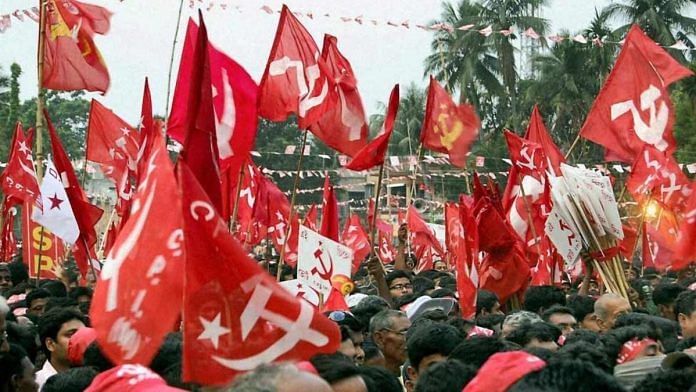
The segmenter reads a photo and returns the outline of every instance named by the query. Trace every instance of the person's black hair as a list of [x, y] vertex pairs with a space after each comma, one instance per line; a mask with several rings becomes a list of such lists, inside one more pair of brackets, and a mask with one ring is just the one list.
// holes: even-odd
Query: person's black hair
[[660, 275], [659, 274], [659, 273], [655, 267], [644, 267], [642, 276], [647, 279], [651, 279], [655, 278]]
[[696, 347], [696, 337], [690, 337], [682, 339], [678, 342], [675, 348], [675, 351], [683, 351], [691, 348]]
[[496, 337], [478, 336], [474, 336], [457, 345], [449, 355], [449, 359], [455, 359], [459, 360], [463, 363], [479, 368], [493, 355], [500, 352], [520, 350], [520, 346], [514, 343], [503, 340]]
[[476, 317], [476, 323], [479, 327], [486, 328], [492, 330], [496, 330], [496, 327], [499, 332], [502, 327], [502, 323], [505, 318], [505, 314], [488, 314], [486, 315]]
[[441, 309], [437, 308], [436, 309], [432, 309], [424, 311], [411, 321], [414, 323], [420, 318], [432, 320], [431, 321], [443, 323], [447, 322], [449, 318], [448, 314]]
[[381, 355], [381, 352], [374, 342], [369, 338], [366, 338], [363, 343], [363, 344], [362, 348], [365, 354], [365, 361], [368, 361]]
[[539, 347], [527, 347], [529, 348], [524, 348], [522, 351], [526, 352], [546, 362], [548, 362], [555, 354], [555, 352], [545, 348]]
[[680, 293], [687, 289], [680, 285], [673, 283], [661, 283], [656, 286], [653, 291], [652, 297], [655, 305], [661, 305], [668, 306], [673, 304]]
[[692, 370], [668, 370], [670, 371], [655, 372], [648, 374], [645, 378], [638, 382], [632, 390], [632, 392], [678, 392], [689, 391], [696, 383], [696, 373]]
[[476, 375], [478, 369], [471, 365], [467, 365], [457, 360], [449, 359], [449, 360], [432, 365], [419, 376], [415, 388], [415, 392], [434, 392], [461, 391]]
[[4, 353], [0, 354], [0, 389], [6, 388], [10, 385], [11, 381], [14, 376], [22, 376], [24, 371], [24, 365], [22, 362], [22, 358], [27, 357], [27, 353], [21, 346], [14, 344], [9, 344], [9, 351]]
[[434, 282], [430, 279], [420, 276], [415, 276], [412, 281], [413, 289], [414, 293], [416, 293], [420, 295], [424, 295], [428, 290], [434, 290], [435, 286]]
[[539, 371], [528, 374], [508, 389], [507, 392], [556, 392], [560, 391], [569, 392], [625, 392], [625, 390], [617, 380], [612, 376], [607, 374], [593, 365], [587, 362], [579, 360], [570, 360], [568, 361], [559, 361], [550, 363], [545, 367]]
[[92, 367], [96, 369], [100, 372], [104, 372], [114, 367], [115, 366], [105, 355], [96, 341], [94, 341], [87, 346], [83, 355], [83, 366], [87, 366]]
[[446, 288], [452, 290], [456, 290], [456, 279], [452, 276], [448, 274], [446, 274], [440, 278], [438, 282], [438, 286], [442, 288]]
[[35, 363], [39, 348], [36, 343], [36, 336], [32, 328], [21, 325], [15, 322], [6, 322], [6, 330], [9, 342], [19, 345], [26, 351], [28, 357], [32, 363]]
[[391, 307], [385, 299], [375, 295], [369, 295], [368, 297], [364, 298], [355, 306], [351, 308], [351, 311], [357, 320], [368, 328], [371, 318], [378, 313]]
[[422, 277], [430, 280], [433, 281], [441, 277], [446, 275], [446, 273], [432, 269], [431, 270], [427, 270], [423, 271], [416, 275], [416, 277]]
[[55, 297], [51, 296], [53, 297], [49, 297], [44, 309], [44, 312], [47, 312], [53, 309], [58, 308], [77, 308], [78, 304], [76, 300], [68, 297]]
[[358, 369], [360, 375], [365, 381], [368, 388], [368, 392], [403, 392], [403, 388], [398, 378], [386, 369], [378, 366], [360, 366]]
[[661, 337], [657, 331], [646, 326], [625, 326], [610, 330], [602, 336], [603, 347], [611, 366], [615, 366], [622, 347], [626, 342], [635, 338], [639, 340], [650, 338], [656, 341], [660, 341]]
[[551, 360], [554, 361], [580, 360], [588, 362], [596, 366], [611, 376], [613, 367], [610, 363], [605, 352], [600, 347], [585, 341], [578, 341], [570, 344], [566, 343], [557, 351]]
[[26, 295], [25, 300], [27, 307], [27, 308], [31, 308], [31, 305], [34, 300], [38, 299], [42, 299], [51, 297], [51, 293], [47, 290], [42, 288], [38, 288], [31, 291], [27, 294]]
[[44, 289], [50, 292], [52, 297], [67, 297], [67, 289], [65, 285], [61, 281], [53, 280], [44, 280], [39, 283], [39, 287]]
[[310, 358], [310, 361], [319, 374], [320, 377], [330, 384], [333, 384], [345, 379], [360, 375], [358, 368], [351, 359], [341, 353], [335, 353], [333, 354], [320, 354]]
[[626, 326], [645, 326], [656, 332], [660, 338], [666, 353], [673, 352], [679, 340], [679, 326], [677, 322], [662, 317], [639, 313], [635, 312], [631, 312], [617, 317], [614, 328], [620, 328]]
[[39, 318], [38, 329], [40, 339], [41, 347], [47, 358], [51, 356], [45, 342], [47, 338], [51, 338], [55, 341], [57, 338], [58, 332], [63, 324], [72, 320], [78, 320], [84, 322], [84, 316], [79, 311], [68, 308], [56, 308], [45, 313]]
[[453, 290], [445, 288], [440, 288], [433, 290], [430, 295], [431, 298], [456, 298], [456, 294]]
[[79, 297], [83, 296], [87, 296], [91, 299], [93, 296], [93, 290], [88, 287], [80, 286], [75, 288], [74, 288], [70, 291], [69, 296], [71, 298], [77, 301]]
[[396, 298], [393, 299], [393, 308], [395, 309], [399, 309], [403, 306], [409, 304], [413, 302], [421, 296], [421, 295], [414, 292], [414, 293], [407, 294], [400, 297]]
[[567, 345], [573, 344], [579, 342], [586, 342], [592, 345], [597, 346], [602, 344], [600, 334], [591, 330], [585, 329], [577, 329], [567, 335], [564, 344]]
[[183, 339], [181, 332], [171, 332], [166, 336], [157, 353], [150, 363], [149, 368], [157, 374], [162, 375], [167, 368], [176, 363], [181, 361], [182, 357]]
[[434, 324], [425, 326], [418, 328], [414, 334], [407, 338], [406, 344], [408, 356], [411, 366], [418, 370], [421, 360], [427, 356], [435, 354], [440, 354], [447, 357], [455, 347], [464, 340], [464, 336], [456, 328], [446, 324], [434, 323]]
[[13, 285], [14, 287], [22, 283], [28, 282], [29, 276], [27, 266], [23, 263], [21, 259], [16, 259], [16, 260], [8, 264], [7, 265], [10, 272]]
[[490, 312], [497, 302], [499, 304], [499, 299], [496, 294], [488, 290], [482, 289], [477, 290], [476, 307], [476, 315], [478, 316], [484, 309]]
[[163, 370], [159, 375], [164, 379], [168, 386], [174, 387], [186, 390], [195, 391], [199, 390], [197, 385], [193, 383], [184, 383], [182, 375], [182, 361], [180, 360], [177, 362], [172, 364]]
[[567, 301], [567, 307], [573, 310], [573, 313], [578, 323], [581, 323], [588, 314], [594, 313], [594, 304], [596, 301], [594, 298], [587, 296], [575, 294], [570, 296]]
[[506, 338], [506, 339], [523, 347], [530, 343], [534, 338], [541, 342], [557, 342], [559, 337], [561, 336], [561, 330], [554, 325], [546, 322], [539, 322], [535, 323], [524, 323], [510, 333]]
[[[348, 331], [357, 332], [363, 332], [368, 328], [364, 324], [353, 315], [348, 312], [343, 312], [343, 318], [339, 321], [332, 320], [341, 327], [346, 327]], [[324, 312], [324, 315], [328, 317], [332, 312]]]
[[545, 285], [547, 286], [533, 286], [528, 289], [525, 294], [523, 309], [532, 312], [539, 314], [544, 310], [554, 305], [566, 305], [566, 299], [565, 294], [561, 288]]
[[64, 372], [58, 373], [48, 378], [41, 389], [41, 392], [82, 392], [91, 384], [94, 378], [98, 375], [98, 371], [91, 367], [82, 366], [69, 369]]
[[688, 290], [679, 294], [675, 302], [674, 312], [676, 317], [680, 313], [690, 317], [693, 312], [696, 311], [696, 291], [692, 290]]
[[409, 280], [409, 282], [412, 282], [412, 277], [410, 273], [406, 271], [397, 269], [392, 271], [387, 274], [385, 278], [388, 286], [391, 286], [392, 281], [398, 278], [405, 278]]
[[567, 314], [572, 316], [575, 317], [574, 314], [573, 310], [568, 307], [559, 305], [554, 305], [544, 311], [542, 315], [542, 319], [547, 322], [550, 322], [550, 317], [554, 314]]

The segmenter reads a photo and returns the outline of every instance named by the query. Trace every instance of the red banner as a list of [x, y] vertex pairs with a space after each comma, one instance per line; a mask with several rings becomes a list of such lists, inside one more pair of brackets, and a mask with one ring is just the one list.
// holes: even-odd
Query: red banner
[[23, 259], [29, 271], [30, 278], [36, 278], [40, 266], [40, 272], [39, 277], [42, 279], [55, 279], [59, 278], [55, 272], [57, 267], [63, 264], [65, 257], [65, 246], [63, 242], [47, 229], [31, 220], [31, 206], [24, 202], [22, 210], [22, 219]]

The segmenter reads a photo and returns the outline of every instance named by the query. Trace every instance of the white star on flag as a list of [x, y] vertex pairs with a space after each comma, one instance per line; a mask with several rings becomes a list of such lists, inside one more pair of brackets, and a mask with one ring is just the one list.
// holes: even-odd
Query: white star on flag
[[199, 316], [199, 319], [204, 329], [202, 333], [198, 336], [198, 340], [202, 340], [209, 339], [212, 343], [214, 348], [217, 350], [220, 336], [230, 333], [231, 329], [221, 326], [220, 321], [221, 315], [222, 314], [218, 313], [213, 320], [209, 321]]
[[31, 155], [31, 150], [27, 147], [26, 142], [27, 141], [23, 141], [19, 143], [19, 148], [21, 152], [28, 156]]
[[131, 130], [126, 127], [121, 128], [120, 130], [123, 134], [127, 136], [128, 134], [129, 136], [130, 131]]

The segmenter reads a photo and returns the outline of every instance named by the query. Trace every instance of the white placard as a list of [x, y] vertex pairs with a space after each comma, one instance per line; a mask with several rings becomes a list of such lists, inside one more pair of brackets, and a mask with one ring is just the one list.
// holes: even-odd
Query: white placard
[[557, 249], [558, 252], [563, 258], [567, 267], [571, 267], [576, 261], [582, 249], [582, 242], [579, 234], [573, 232], [570, 226], [563, 221], [562, 217], [558, 214], [556, 206], [554, 206], [550, 215], [548, 216], [545, 227], [545, 233]]
[[350, 279], [351, 272], [353, 253], [351, 249], [341, 244], [319, 234], [301, 225], [299, 235], [297, 274], [299, 282], [323, 295], [325, 300], [327, 299], [332, 287], [331, 278], [337, 275], [343, 275]]

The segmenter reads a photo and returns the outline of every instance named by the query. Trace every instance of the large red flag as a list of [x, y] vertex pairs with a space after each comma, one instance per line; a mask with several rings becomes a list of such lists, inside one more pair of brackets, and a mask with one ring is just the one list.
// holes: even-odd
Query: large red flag
[[689, 69], [683, 66], [642, 32], [638, 26], [634, 25], [626, 36], [625, 42], [614, 67], [593, 105], [580, 133], [584, 137], [605, 147], [605, 160], [612, 161], [633, 162], [639, 155], [645, 145], [651, 145], [660, 151], [670, 154], [676, 149], [676, 143], [672, 133], [674, 115], [668, 89], [669, 84], [693, 74]]
[[524, 138], [530, 141], [538, 143], [542, 148], [547, 161], [548, 165], [553, 171], [556, 176], [561, 176], [560, 164], [565, 162], [565, 158], [564, 156], [549, 134], [537, 105], [535, 104]]
[[339, 215], [337, 199], [334, 189], [330, 182], [330, 178], [326, 172], [325, 176], [325, 180], [322, 206], [323, 204], [322, 213], [322, 219], [321, 223], [320, 234], [326, 237], [338, 242], [339, 236]]
[[475, 141], [480, 129], [480, 121], [473, 107], [468, 104], [455, 104], [451, 97], [431, 75], [424, 120], [420, 134], [420, 140], [424, 147], [437, 152], [448, 153], [452, 165], [465, 168], [467, 155], [471, 144]]
[[84, 3], [74, 0], [49, 0], [46, 5], [44, 14], [46, 26], [45, 33], [45, 44], [43, 56], [43, 74], [42, 87], [50, 89], [67, 91], [82, 90], [106, 92], [110, 84], [109, 74], [103, 59], [92, 38], [94, 34], [105, 34], [109, 31], [111, 13], [105, 8]]
[[354, 155], [353, 159], [346, 164], [345, 168], [355, 171], [360, 171], [367, 170], [375, 166], [382, 165], [389, 146], [389, 142], [393, 129], [399, 106], [399, 86], [397, 83], [391, 93], [381, 133], [368, 144], [361, 149]]
[[[215, 47], [212, 43], [207, 43], [215, 118], [217, 144], [221, 170], [230, 169], [235, 179], [255, 141], [257, 128], [257, 102], [258, 88], [255, 82], [243, 67]], [[194, 64], [198, 27], [193, 20], [189, 19], [170, 116], [168, 120], [167, 133], [171, 138], [183, 144], [187, 133], [186, 122], [192, 78], [191, 74]]]
[[330, 35], [325, 35], [322, 52], [322, 56], [336, 84], [335, 88], [331, 90], [330, 94], [336, 95], [336, 104], [331, 107], [316, 124], [310, 126], [310, 131], [330, 147], [351, 157], [367, 144], [368, 131], [369, 131], [361, 98], [357, 89], [357, 81], [351, 66], [347, 59], [338, 50], [336, 38]]
[[461, 262], [465, 263], [467, 259], [466, 252], [465, 235], [463, 226], [460, 217], [459, 205], [448, 201], [445, 205], [445, 239], [446, 239], [445, 243], [449, 258], [449, 266], [454, 266]]
[[674, 158], [665, 154], [650, 146], [646, 145], [644, 149], [634, 163], [626, 184], [628, 190], [637, 202], [646, 202], [651, 199], [660, 203], [664, 207], [677, 211], [682, 211], [686, 206], [687, 200], [692, 191], [687, 177], [682, 171]]
[[21, 123], [17, 122], [7, 165], [0, 176], [0, 181], [5, 198], [5, 204], [10, 205], [25, 202], [31, 205], [36, 205], [41, 209], [41, 197], [34, 167], [31, 146], [31, 141], [25, 137]]
[[320, 57], [319, 49], [310, 34], [285, 5], [283, 5], [274, 41], [259, 88], [258, 115], [273, 121], [285, 121], [292, 112], [297, 115], [299, 128], [305, 129], [320, 120], [326, 111], [332, 108], [335, 103], [333, 94], [328, 94], [334, 85], [333, 75], [327, 66], [323, 57]]
[[474, 319], [476, 312], [477, 289], [478, 283], [478, 229], [471, 210], [465, 202], [464, 195], [461, 195], [459, 203], [459, 211], [460, 223], [465, 234], [464, 243], [459, 246], [464, 245], [463, 253], [461, 247], [458, 251], [459, 257], [454, 258], [457, 282], [458, 297], [462, 316], [466, 319]]
[[[682, 269], [693, 263], [696, 259], [696, 191], [693, 191], [691, 195], [685, 211], [681, 225], [679, 229], [677, 246], [676, 248], [675, 261], [673, 264], [673, 269], [678, 270]], [[696, 182], [691, 186], [696, 190]]]
[[81, 188], [78, 178], [56, 132], [49, 116], [48, 111], [44, 110], [44, 115], [46, 120], [52, 147], [53, 157], [53, 161], [62, 181], [80, 231], [80, 234], [73, 250], [73, 254], [81, 273], [85, 275], [90, 264], [94, 258], [95, 254], [94, 248], [98, 238], [95, 227], [101, 218], [103, 211], [89, 202], [85, 193]]
[[186, 119], [184, 123], [186, 131], [183, 148], [180, 157], [193, 172], [209, 196], [219, 213], [223, 211], [220, 170], [218, 162], [219, 155], [216, 134], [216, 126], [211, 79], [211, 66], [208, 48], [207, 30], [201, 14], [199, 12], [200, 26], [189, 76], [190, 82], [190, 88], [188, 98]]
[[258, 266], [232, 237], [207, 196], [185, 164], [177, 166], [180, 186], [184, 193], [183, 206], [186, 243], [186, 277], [184, 299], [184, 329], [183, 379], [210, 385], [221, 385], [229, 382], [236, 374], [254, 369], [259, 365], [279, 361], [306, 360], [318, 353], [331, 353], [338, 349], [341, 336], [336, 325], [327, 319], [306, 302], [297, 299], [276, 283], [274, 279]]
[[103, 267], [92, 301], [90, 316], [101, 349], [111, 361], [118, 364], [127, 363], [149, 364], [167, 333], [171, 332], [181, 312], [184, 274], [184, 251], [180, 194], [175, 181], [172, 166], [168, 156], [164, 140], [161, 135], [152, 141], [153, 147], [150, 155], [144, 157], [148, 169], [140, 174], [138, 187], [135, 193], [132, 214], [119, 233]]
[[357, 271], [361, 264], [370, 253], [370, 244], [368, 236], [361, 224], [359, 216], [355, 214], [351, 214], [350, 218], [346, 222], [342, 235], [342, 243], [353, 251], [352, 274]]

